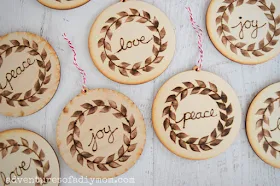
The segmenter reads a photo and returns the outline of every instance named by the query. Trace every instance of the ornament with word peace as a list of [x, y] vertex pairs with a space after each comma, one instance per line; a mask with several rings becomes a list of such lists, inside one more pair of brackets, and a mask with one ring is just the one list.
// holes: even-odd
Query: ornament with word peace
[[144, 120], [139, 110], [133, 102], [127, 97], [122, 94], [112, 90], [106, 89], [89, 90], [77, 96], [64, 108], [57, 125], [57, 143], [61, 154], [66, 163], [75, 171], [84, 176], [98, 178], [107, 178], [117, 176], [125, 172], [134, 165], [141, 154], [143, 150], [146, 138], [146, 132]]
[[203, 58], [202, 39], [202, 31], [193, 19], [191, 9], [187, 8], [190, 14], [192, 26], [198, 34], [199, 38], [200, 59], [197, 66], [191, 71], [186, 71], [174, 76], [163, 85], [158, 92], [155, 98], [152, 110], [152, 120], [155, 132], [162, 143], [173, 153], [181, 157], [194, 160], [208, 159], [218, 155], [227, 149], [233, 142], [239, 131], [241, 120], [241, 111], [238, 99], [233, 90], [223, 79], [211, 73], [201, 70]]
[[265, 62], [275, 57], [280, 52], [280, 42], [278, 42], [280, 38], [280, 0], [212, 0], [208, 9], [206, 21], [209, 36], [215, 46], [223, 55], [232, 60], [239, 63], [251, 65]]
[[17, 185], [24, 186], [40, 186], [44, 185], [53, 186], [59, 186], [59, 181], [60, 173], [58, 160], [54, 151], [47, 141], [37, 134], [30, 131], [25, 130], [21, 129], [14, 129], [10, 130], [4, 131], [0, 133], [0, 155], [1, 153], [0, 162], [0, 185], [6, 186], [7, 185], [13, 186]]
[[83, 5], [90, 1], [91, 0], [39, 0], [37, 1], [44, 5], [50, 8], [63, 10], [66, 9], [72, 9]]
[[266, 88], [259, 93], [253, 101], [249, 109], [247, 116], [246, 128], [249, 141], [254, 150], [259, 157], [264, 161], [274, 167], [280, 168], [280, 83], [276, 83]]
[[152, 80], [160, 75], [169, 65], [173, 57], [175, 49], [175, 34], [171, 24], [167, 17], [157, 8], [149, 4], [139, 1], [126, 1], [124, 2], [120, 2], [108, 8], [101, 13], [94, 23], [90, 32], [89, 41], [89, 48], [92, 59], [97, 68], [107, 77], [114, 81], [125, 84], [141, 84]]
[[54, 50], [47, 41], [37, 35], [25, 32], [14, 32], [0, 38], [0, 113], [9, 116], [26, 116], [35, 113], [44, 107], [53, 97], [57, 89], [60, 78], [60, 66], [58, 58]]

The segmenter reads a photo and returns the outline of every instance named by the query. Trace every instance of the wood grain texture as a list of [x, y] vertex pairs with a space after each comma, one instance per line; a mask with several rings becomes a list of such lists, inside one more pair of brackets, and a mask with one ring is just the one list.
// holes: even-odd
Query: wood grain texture
[[[109, 88], [122, 92], [132, 99], [140, 109], [145, 118], [147, 126], [147, 141], [143, 154], [133, 168], [119, 177], [126, 178], [135, 177], [135, 186], [147, 185], [152, 186], [260, 186], [274, 186], [280, 184], [280, 170], [271, 167], [260, 160], [249, 145], [245, 131], [245, 117], [250, 102], [261, 89], [269, 85], [280, 81], [280, 56], [266, 63], [255, 66], [246, 66], [235, 63], [222, 56], [214, 47], [206, 34], [205, 21], [205, 15], [210, 0], [198, 0], [194, 1], [178, 0], [145, 0], [145, 2], [152, 3], [167, 14], [174, 26], [176, 33], [177, 41], [175, 57], [168, 69], [159, 77], [153, 81], [145, 84], [136, 86], [122, 85], [111, 81], [101, 74], [92, 63], [88, 49], [88, 37], [90, 29], [94, 20], [103, 9], [117, 2], [117, 0], [94, 0], [79, 8], [65, 11], [53, 10], [43, 6], [35, 0], [2, 0], [0, 8], [0, 35], [17, 31], [29, 31], [46, 38], [56, 51], [61, 63], [61, 82], [58, 90], [52, 101], [42, 110], [35, 114], [24, 118], [11, 118], [0, 116], [0, 130], [22, 127], [37, 132], [47, 139], [57, 152], [55, 133], [57, 120], [63, 107], [76, 95], [80, 92], [81, 82], [79, 73], [72, 64], [72, 54], [62, 36], [65, 31], [76, 47], [78, 52], [78, 62], [88, 73], [88, 88]], [[166, 80], [178, 73], [192, 68], [198, 58], [197, 39], [189, 21], [188, 14], [184, 7], [190, 6], [194, 13], [194, 17], [204, 30], [204, 46], [205, 54], [204, 69], [222, 77], [234, 88], [241, 102], [243, 116], [240, 133], [232, 146], [224, 153], [213, 159], [201, 161], [191, 161], [180, 158], [169, 152], [158, 140], [153, 130], [151, 122], [151, 109], [154, 98], [158, 90]], [[61, 167], [62, 177], [73, 176], [79, 178], [79, 176], [66, 165], [59, 156]], [[115, 185], [125, 185], [121, 183]], [[65, 186], [70, 184], [60, 184]]]

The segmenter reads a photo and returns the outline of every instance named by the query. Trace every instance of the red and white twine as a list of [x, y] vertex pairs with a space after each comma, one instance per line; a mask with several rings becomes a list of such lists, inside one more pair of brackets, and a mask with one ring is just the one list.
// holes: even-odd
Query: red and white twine
[[77, 60], [77, 56], [75, 48], [72, 43], [67, 37], [65, 33], [64, 32], [63, 36], [66, 41], [67, 41], [69, 46], [72, 50], [74, 54], [73, 64], [75, 65], [75, 66], [79, 71], [82, 76], [83, 82], [83, 90], [85, 93], [86, 89], [86, 72], [78, 65]]
[[202, 66], [203, 58], [204, 58], [203, 43], [203, 32], [199, 25], [194, 21], [193, 15], [190, 7], [185, 8], [187, 9], [189, 13], [190, 19], [192, 26], [196, 32], [198, 36], [198, 45], [200, 56], [199, 54], [199, 59], [197, 63], [198, 70], [201, 70]]

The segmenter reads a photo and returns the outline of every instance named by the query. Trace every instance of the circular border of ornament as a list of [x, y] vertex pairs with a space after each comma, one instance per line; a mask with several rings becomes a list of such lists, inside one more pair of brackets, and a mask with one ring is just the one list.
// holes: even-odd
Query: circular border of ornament
[[[89, 2], [91, 0], [38, 0], [36, 0], [40, 3], [45, 6], [53, 9], [62, 10], [67, 10], [76, 8], [81, 6]], [[63, 2], [61, 2], [62, 1], [63, 1]], [[64, 2], [66, 2], [64, 3], [63, 3]]]
[[[239, 132], [241, 121], [241, 110], [239, 101], [234, 91], [230, 85], [218, 76], [209, 72], [192, 70], [190, 71], [183, 72], [174, 76], [165, 83], [160, 89], [155, 97], [152, 109], [152, 119], [154, 130], [162, 144], [170, 151], [180, 157], [192, 160], [200, 160], [209, 159], [217, 156], [227, 150], [236, 138]], [[198, 137], [187, 134], [178, 124], [176, 114], [177, 109], [180, 108], [180, 102], [192, 95], [197, 95], [206, 96], [216, 104], [219, 111], [219, 120], [213, 131], [206, 136]], [[178, 122], [182, 123], [182, 119]], [[223, 88], [221, 91], [221, 85]]]
[[[280, 154], [279, 143], [273, 140], [273, 135], [271, 135], [271, 130], [268, 130], [268, 128], [271, 124], [271, 116], [275, 109], [275, 104], [279, 107], [280, 93], [280, 83], [275, 83], [265, 88], [258, 93], [253, 100], [249, 108], [247, 113], [246, 124], [246, 130], [247, 136], [251, 146], [256, 154], [261, 159], [266, 163], [276, 168], [280, 168]], [[276, 128], [272, 130], [280, 130], [280, 123], [278, 119], [279, 124]], [[273, 89], [272, 93], [270, 89]], [[278, 161], [276, 160], [278, 155]]]
[[[176, 45], [176, 36], [172, 24], [166, 15], [158, 8], [145, 2], [132, 0], [130, 1], [120, 2], [113, 5], [104, 10], [97, 18], [93, 24], [89, 36], [88, 45], [92, 61], [100, 72], [111, 80], [123, 84], [135, 85], [149, 82], [161, 75], [168, 67], [174, 57]], [[130, 64], [126, 62], [122, 62], [118, 64], [115, 62], [120, 59], [114, 53], [111, 55], [107, 53], [111, 51], [111, 47], [110, 42], [114, 33], [112, 29], [116, 30], [126, 23], [126, 24], [136, 22], [145, 26], [153, 34], [153, 38], [149, 40], [154, 42], [151, 53], [153, 55], [142, 61], [134, 64]]]
[[[241, 64], [250, 65], [254, 65], [263, 63], [268, 61], [274, 58], [278, 55], [280, 50], [276, 50], [272, 51], [278, 43], [278, 48], [280, 48], [278, 41], [275, 37], [279, 38], [280, 32], [280, 15], [275, 15], [276, 11], [280, 14], [280, 4], [275, 7], [274, 0], [268, 6], [266, 0], [211, 0], [206, 15], [206, 26], [208, 33], [210, 39], [217, 50], [223, 55], [229, 59], [233, 61]], [[246, 4], [254, 6], [259, 6], [260, 10], [264, 12], [264, 14], [267, 18], [269, 25], [268, 31], [266, 36], [258, 43], [251, 43], [235, 42], [236, 38], [230, 34], [230, 30], [228, 25], [222, 23], [224, 22], [228, 22], [232, 13], [236, 7], [243, 6], [241, 5]]]
[[[13, 32], [0, 37], [0, 68], [5, 62], [5, 58], [15, 53], [19, 53], [23, 51], [27, 48], [30, 49], [29, 54], [31, 56], [39, 56], [40, 60], [37, 59], [36, 65], [39, 67], [38, 79], [33, 87], [25, 92], [18, 93], [18, 92], [13, 93], [13, 92], [6, 90], [0, 93], [0, 105], [5, 103], [10, 109], [0, 107], [0, 113], [6, 116], [17, 117], [27, 116], [36, 113], [42, 109], [51, 101], [55, 94], [58, 88], [60, 81], [60, 63], [57, 55], [55, 51], [48, 41], [41, 37], [35, 34], [28, 32]], [[30, 109], [27, 107], [33, 107]], [[18, 37], [19, 39], [14, 39]], [[49, 96], [45, 95], [49, 94]]]
[[[59, 161], [54, 149], [52, 147], [48, 141], [38, 134], [32, 131], [24, 129], [18, 128], [14, 128], [16, 129], [10, 129], [3, 131], [0, 132], [0, 137], [5, 135], [6, 140], [5, 138], [5, 143], [0, 140], [0, 149], [2, 149], [1, 156], [2, 159], [6, 157], [10, 154], [14, 154], [20, 150], [19, 146], [23, 147], [27, 147], [26, 148], [22, 153], [27, 155], [32, 154], [34, 153], [37, 157], [39, 159], [33, 159], [32, 163], [37, 167], [36, 176], [37, 177], [39, 177], [43, 179], [48, 179], [50, 180], [43, 180], [46, 182], [45, 184], [49, 185], [51, 181], [50, 179], [53, 179], [53, 178], [57, 180], [59, 179], [61, 174]], [[48, 153], [46, 155], [46, 148], [40, 150], [41, 147], [38, 141], [31, 143], [27, 138], [31, 135], [32, 135], [41, 140], [41, 142], [48, 146], [49, 148], [47, 149]], [[49, 172], [53, 170], [53, 163], [57, 163], [55, 170], [57, 171], [58, 169], [57, 175], [58, 173], [57, 177], [52, 177], [54, 176], [54, 172]], [[50, 163], [50, 159], [48, 158], [53, 158], [55, 162]], [[16, 137], [20, 138], [20, 141], [17, 141], [13, 138]], [[51, 185], [60, 185], [60, 184], [56, 182]], [[25, 135], [19, 135], [16, 133], [21, 133]], [[50, 156], [50, 152], [52, 153], [52, 157], [48, 157]], [[10, 137], [6, 137], [8, 135], [12, 136]], [[9, 149], [12, 148], [10, 152], [9, 153]], [[6, 148], [5, 152], [2, 150]], [[34, 185], [37, 186], [37, 184]]]
[[[133, 167], [143, 152], [146, 141], [146, 128], [143, 116], [138, 108], [132, 100], [123, 94], [113, 90], [102, 88], [98, 89], [88, 90], [86, 93], [81, 93], [72, 99], [65, 107], [59, 118], [57, 126], [56, 135], [57, 145], [61, 156], [69, 167], [81, 175], [91, 178], [110, 178], [118, 176], [126, 172]], [[88, 117], [98, 113], [105, 114], [109, 112], [113, 110], [112, 114], [114, 118], [123, 120], [121, 127], [125, 132], [121, 138], [124, 141], [122, 145], [115, 153], [106, 155], [94, 155], [94, 152], [84, 149], [85, 145], [79, 140], [82, 135], [81, 132], [84, 125]], [[116, 100], [117, 99], [123, 99], [123, 102]], [[130, 112], [137, 112], [133, 114]]]

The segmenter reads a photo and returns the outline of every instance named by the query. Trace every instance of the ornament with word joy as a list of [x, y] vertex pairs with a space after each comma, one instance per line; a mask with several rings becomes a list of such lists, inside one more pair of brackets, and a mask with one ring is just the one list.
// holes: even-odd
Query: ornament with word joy
[[0, 113], [9, 116], [24, 116], [32, 114], [43, 108], [53, 97], [57, 89], [60, 78], [60, 66], [58, 58], [52, 47], [42, 38], [34, 34], [23, 32], [14, 32], [0, 38]]
[[212, 0], [208, 9], [207, 16], [207, 27], [210, 38], [217, 49], [224, 55], [235, 62], [251, 65], [265, 62], [273, 58], [280, 53], [280, 42], [278, 42], [280, 38], [280, 0]]
[[117, 176], [125, 172], [134, 165], [141, 154], [143, 150], [146, 138], [146, 132], [144, 120], [139, 110], [131, 100], [122, 94], [112, 90], [104, 89], [97, 89], [93, 90], [89, 90], [85, 93], [82, 93], [76, 97], [64, 108], [59, 120], [57, 128], [57, 143], [61, 154], [66, 163], [75, 171], [84, 176], [98, 178], [108, 178]]
[[54, 151], [50, 145], [40, 136], [30, 131], [25, 130], [21, 129], [15, 129], [11, 130], [8, 130], [0, 133], [0, 186], [14, 186], [18, 185], [23, 186], [40, 186], [44, 185], [51, 186], [58, 186], [59, 184], [60, 173], [58, 160]]
[[157, 94], [153, 104], [152, 117], [153, 125], [156, 133], [161, 142], [173, 153], [181, 157], [196, 160], [208, 159], [218, 155], [227, 149], [233, 142], [239, 131], [241, 120], [241, 111], [239, 101], [232, 88], [223, 80], [219, 77], [211, 73], [203, 71], [196, 71], [194, 70], [181, 73], [173, 77], [162, 86]]
[[161, 11], [155, 7], [146, 3], [139, 1], [126, 1], [124, 2], [120, 2], [104, 10], [98, 17], [92, 27], [89, 38], [89, 48], [92, 59], [97, 68], [106, 76], [112, 80], [124, 84], [141, 84], [152, 80], [160, 75], [167, 68], [173, 57], [175, 49], [175, 35], [171, 24], [167, 17]]
[[272, 166], [277, 167], [275, 168], [280, 168], [280, 83], [276, 83], [266, 88], [259, 93], [253, 101], [249, 109], [247, 116], [247, 120], [246, 124], [247, 134], [251, 145], [258, 156], [264, 161]]

